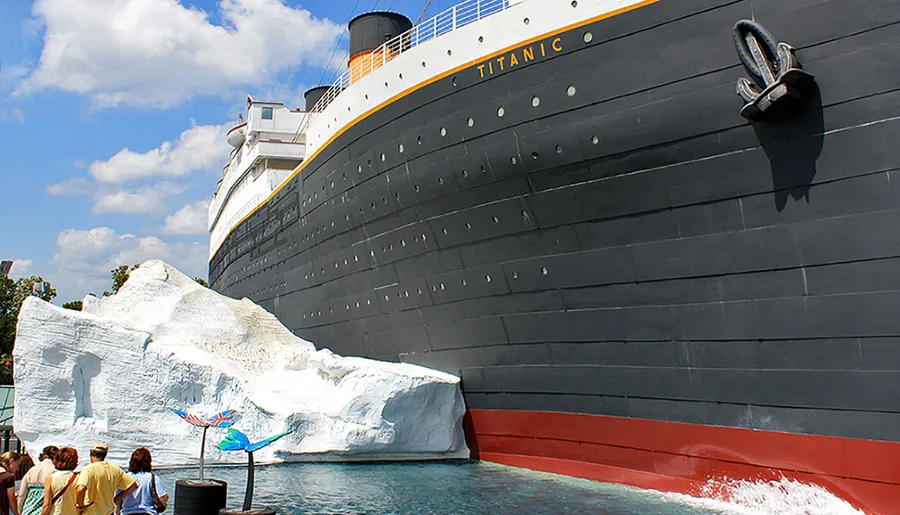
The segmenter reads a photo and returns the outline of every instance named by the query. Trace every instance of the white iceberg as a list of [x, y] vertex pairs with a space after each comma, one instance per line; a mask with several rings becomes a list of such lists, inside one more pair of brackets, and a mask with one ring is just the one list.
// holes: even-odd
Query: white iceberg
[[[198, 284], [166, 263], [150, 260], [135, 271], [116, 295], [104, 298], [86, 297], [83, 312], [62, 309], [33, 297], [27, 299], [20, 312], [14, 356], [16, 397], [14, 424], [17, 435], [31, 451], [47, 445], [74, 445], [84, 454], [97, 439], [110, 444], [110, 459], [125, 463], [135, 447], [150, 447], [157, 467], [197, 463], [200, 432], [167, 410], [175, 407], [204, 417], [229, 408], [238, 410], [235, 427], [256, 440], [291, 429], [295, 432], [256, 454], [258, 462], [274, 461], [468, 458], [461, 421], [465, 410], [458, 377], [419, 366], [339, 356], [293, 335], [275, 317], [247, 299], [232, 300]], [[207, 445], [207, 463], [238, 463], [246, 460], [242, 453], [226, 453]], [[225, 436], [217, 429], [208, 430], [211, 445]]]

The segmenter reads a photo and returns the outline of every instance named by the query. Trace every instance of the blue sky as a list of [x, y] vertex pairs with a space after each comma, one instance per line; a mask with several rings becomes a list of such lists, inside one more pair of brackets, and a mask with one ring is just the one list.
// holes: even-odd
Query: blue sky
[[[156, 258], [164, 259], [190, 275], [206, 277], [207, 244], [205, 207], [228, 156], [224, 135], [246, 103], [246, 97], [284, 102], [290, 107], [302, 107], [302, 93], [310, 86], [329, 82], [345, 66], [347, 39], [346, 21], [364, 11], [391, 9], [416, 19], [427, 0], [1, 0], [0, 9], [0, 153], [3, 157], [0, 179], [0, 258], [16, 260], [11, 276], [42, 275], [59, 291], [57, 304], [108, 288], [110, 268]], [[432, 0], [427, 17], [453, 5], [453, 0]]]

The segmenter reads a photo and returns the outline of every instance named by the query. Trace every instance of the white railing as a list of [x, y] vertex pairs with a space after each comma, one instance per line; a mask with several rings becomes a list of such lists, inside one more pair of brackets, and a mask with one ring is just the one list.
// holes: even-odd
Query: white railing
[[489, 16], [508, 9], [512, 4], [518, 3], [513, 0], [465, 0], [386, 42], [370, 53], [361, 57], [353, 63], [353, 66], [336, 79], [332, 85], [313, 107], [310, 112], [321, 112], [343, 92], [347, 87], [372, 71], [382, 66], [398, 55], [428, 41]]

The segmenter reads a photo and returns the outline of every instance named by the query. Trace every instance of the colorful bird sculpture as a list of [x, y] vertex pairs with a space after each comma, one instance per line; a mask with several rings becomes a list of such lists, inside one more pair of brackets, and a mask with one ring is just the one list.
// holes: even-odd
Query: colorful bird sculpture
[[237, 411], [232, 409], [223, 411], [207, 419], [173, 408], [168, 409], [193, 426], [203, 428], [200, 456], [200, 466], [199, 477], [200, 481], [204, 481], [204, 466], [206, 434], [207, 429], [211, 427], [218, 428], [228, 428], [234, 424], [233, 417]]
[[221, 450], [228, 451], [245, 451], [248, 455], [248, 471], [246, 492], [242, 510], [246, 512], [250, 511], [252, 507], [252, 501], [254, 486], [254, 463], [253, 453], [265, 447], [279, 439], [294, 432], [290, 430], [254, 443], [251, 443], [248, 437], [243, 433], [233, 428], [230, 428], [225, 439], [219, 443], [217, 447]]

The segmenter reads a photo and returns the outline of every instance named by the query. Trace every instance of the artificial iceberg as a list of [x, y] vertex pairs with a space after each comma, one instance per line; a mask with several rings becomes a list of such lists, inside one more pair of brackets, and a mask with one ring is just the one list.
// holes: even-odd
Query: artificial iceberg
[[[236, 426], [248, 434], [264, 436], [290, 430], [294, 432], [258, 454], [258, 461], [409, 459], [468, 457], [461, 422], [465, 410], [458, 377], [418, 366], [339, 356], [295, 336], [272, 315], [247, 299], [233, 300], [204, 287], [162, 261], [149, 261], [136, 270], [116, 295], [103, 298], [85, 297], [83, 312], [62, 309], [33, 297], [26, 300], [20, 312], [14, 356], [17, 400], [13, 427], [29, 449], [39, 449], [45, 445], [73, 445], [86, 450], [94, 440], [108, 442], [111, 459], [125, 461], [135, 447], [146, 446], [153, 450], [155, 466], [195, 464], [200, 430], [180, 421], [168, 407], [208, 415], [227, 408], [238, 409]], [[235, 462], [236, 456], [210, 449], [207, 462]]]

